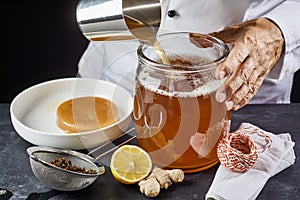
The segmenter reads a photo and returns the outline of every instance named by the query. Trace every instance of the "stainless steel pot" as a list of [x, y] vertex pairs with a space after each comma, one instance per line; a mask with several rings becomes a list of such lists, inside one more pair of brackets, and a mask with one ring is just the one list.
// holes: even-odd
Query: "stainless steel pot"
[[133, 39], [146, 40], [156, 34], [160, 25], [161, 17], [161, 5], [159, 0], [80, 0], [77, 6], [76, 15], [78, 24], [84, 36], [90, 40], [96, 41], [115, 40], [129, 40]]

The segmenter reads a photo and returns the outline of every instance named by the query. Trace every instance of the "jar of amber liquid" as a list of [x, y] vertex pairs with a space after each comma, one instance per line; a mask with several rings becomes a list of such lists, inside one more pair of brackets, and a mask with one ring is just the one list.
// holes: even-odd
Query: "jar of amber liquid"
[[221, 41], [213, 37], [206, 35], [200, 35], [194, 40], [189, 33], [180, 32], [158, 36], [159, 48], [164, 51], [170, 63], [164, 65], [157, 53], [157, 48], [146, 44], [141, 44], [137, 51], [139, 61], [136, 76], [136, 83], [134, 99], [134, 122], [137, 134], [138, 145], [148, 152], [152, 159], [153, 163], [163, 168], [179, 168], [188, 173], [200, 171], [213, 166], [219, 162], [217, 157], [216, 148], [218, 141], [221, 136], [222, 131], [230, 125], [231, 113], [227, 111], [224, 103], [218, 103], [215, 98], [215, 94], [218, 89], [223, 86], [225, 80], [219, 80], [215, 78], [215, 71], [219, 63], [223, 61], [228, 54], [228, 47]]

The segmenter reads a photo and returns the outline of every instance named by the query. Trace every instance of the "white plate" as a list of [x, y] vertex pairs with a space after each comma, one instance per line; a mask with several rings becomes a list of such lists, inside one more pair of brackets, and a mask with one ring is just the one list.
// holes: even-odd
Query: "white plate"
[[[78, 78], [63, 78], [49, 81], [30, 87], [16, 96], [11, 103], [10, 110], [12, 123], [17, 133], [24, 139], [32, 144], [69, 149], [82, 149], [94, 147], [114, 138], [124, 132], [129, 126], [131, 122], [131, 116], [133, 108], [133, 99], [129, 92], [123, 88], [119, 86], [109, 82], [94, 79]], [[120, 115], [120, 120], [111, 125], [101, 129], [85, 132], [72, 134], [68, 134], [59, 129], [56, 123], [56, 109], [61, 103], [71, 98], [82, 97], [84, 96], [93, 96], [102, 97], [110, 100], [117, 105]]]

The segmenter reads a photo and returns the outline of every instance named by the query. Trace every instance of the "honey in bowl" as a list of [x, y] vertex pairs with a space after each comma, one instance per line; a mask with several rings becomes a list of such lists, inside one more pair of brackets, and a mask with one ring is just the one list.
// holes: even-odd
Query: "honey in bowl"
[[117, 106], [111, 101], [105, 98], [88, 96], [89, 97], [83, 97], [73, 98], [66, 101], [60, 104], [57, 109], [57, 124], [60, 129], [67, 133], [73, 133], [84, 132], [94, 130], [108, 126], [116, 122], [119, 118], [119, 112]]

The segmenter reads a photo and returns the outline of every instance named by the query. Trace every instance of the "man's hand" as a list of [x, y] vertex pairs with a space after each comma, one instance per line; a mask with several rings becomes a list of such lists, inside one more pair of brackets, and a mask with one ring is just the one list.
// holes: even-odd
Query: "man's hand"
[[227, 58], [219, 65], [216, 71], [216, 76], [218, 79], [222, 79], [226, 76], [230, 75], [229, 79], [225, 82], [224, 87], [217, 91], [216, 96], [217, 101], [221, 102], [225, 102], [228, 110], [236, 110], [247, 104], [256, 93], [262, 84], [265, 78], [279, 59], [284, 47], [284, 39], [280, 30], [274, 23], [269, 20], [264, 18], [251, 20], [225, 29], [219, 32], [216, 32], [209, 34], [222, 40], [226, 43], [230, 43], [233, 47]]

